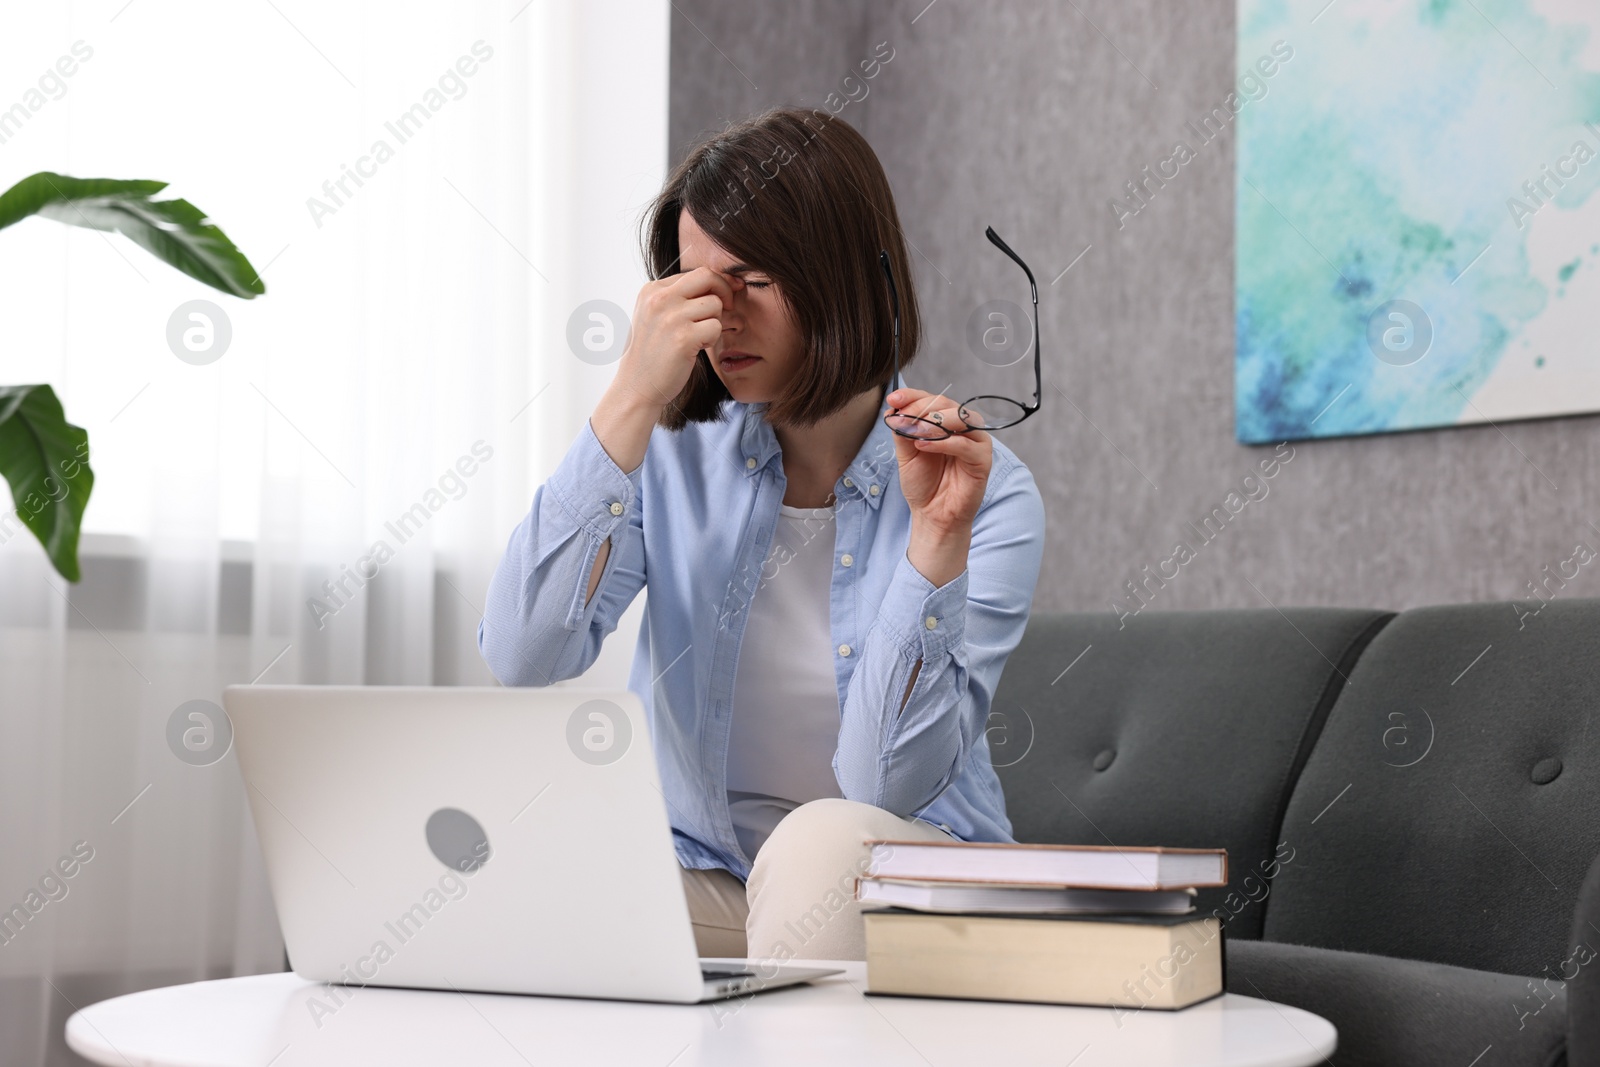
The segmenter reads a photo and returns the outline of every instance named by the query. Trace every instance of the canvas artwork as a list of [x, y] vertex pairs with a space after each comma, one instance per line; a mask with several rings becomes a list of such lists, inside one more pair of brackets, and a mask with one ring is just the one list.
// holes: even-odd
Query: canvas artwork
[[1241, 442], [1256, 443], [1600, 412], [1600, 43], [1600, 2], [1587, 0], [1239, 0], [1236, 213], [1236, 436]]

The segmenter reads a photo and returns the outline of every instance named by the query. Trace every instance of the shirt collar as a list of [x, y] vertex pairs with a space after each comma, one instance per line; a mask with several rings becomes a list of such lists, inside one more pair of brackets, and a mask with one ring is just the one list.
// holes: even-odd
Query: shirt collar
[[739, 462], [743, 467], [748, 478], [754, 476], [766, 467], [773, 457], [780, 453], [780, 447], [770, 425], [764, 418], [767, 404], [744, 404], [743, 421], [740, 438], [740, 453]]
[[857, 455], [846, 469], [837, 488], [841, 494], [854, 494], [867, 502], [871, 508], [877, 510], [893, 484], [897, 484], [898, 468], [894, 433], [882, 419], [878, 417]]
[[[899, 473], [893, 432], [881, 417], [875, 419], [868, 436], [835, 487], [839, 497], [855, 496], [865, 501], [876, 511]], [[740, 463], [747, 477], [753, 476], [763, 470], [781, 450], [771, 426], [765, 419], [766, 404], [750, 404], [744, 406], [740, 440]]]

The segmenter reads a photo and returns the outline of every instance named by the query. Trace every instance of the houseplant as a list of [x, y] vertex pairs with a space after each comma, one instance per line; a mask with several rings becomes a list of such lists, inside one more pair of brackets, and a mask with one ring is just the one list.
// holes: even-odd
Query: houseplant
[[[183, 199], [153, 199], [168, 183], [153, 180], [83, 179], [42, 171], [24, 179], [0, 195], [0, 230], [32, 215], [97, 230], [119, 232], [175, 268], [216, 289], [247, 300], [266, 292], [258, 273], [222, 231], [209, 223], [204, 213]], [[94, 482], [86, 431], [66, 421], [61, 403], [49, 384], [0, 386], [0, 473], [9, 485], [14, 507], [10, 514], [0, 515], [0, 527], [18, 520], [40, 540], [56, 571], [73, 583], [81, 578], [77, 554], [81, 520]]]

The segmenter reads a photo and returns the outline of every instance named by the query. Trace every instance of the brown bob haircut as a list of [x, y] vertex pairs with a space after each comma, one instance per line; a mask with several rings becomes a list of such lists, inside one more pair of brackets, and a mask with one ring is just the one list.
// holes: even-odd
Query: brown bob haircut
[[[893, 312], [878, 253], [886, 248], [893, 269], [901, 316], [900, 366], [910, 365], [918, 350], [920, 331], [918, 306], [892, 191], [877, 156], [858, 130], [825, 110], [782, 106], [733, 125], [698, 145], [673, 171], [644, 216], [642, 231], [645, 264], [652, 280], [681, 272], [678, 230], [681, 212], [687, 210], [706, 235], [734, 258], [766, 273], [775, 282], [803, 341], [805, 358], [789, 386], [769, 403], [765, 416], [776, 425], [809, 425], [841, 409], [856, 394], [887, 383], [893, 372]], [[729, 394], [702, 349], [686, 386], [660, 416], [661, 425], [677, 431], [691, 422], [716, 421]]]

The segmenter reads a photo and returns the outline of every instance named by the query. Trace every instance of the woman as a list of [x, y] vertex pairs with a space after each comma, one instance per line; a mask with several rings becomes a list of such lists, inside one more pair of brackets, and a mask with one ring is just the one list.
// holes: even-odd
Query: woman
[[615, 379], [512, 537], [492, 582], [478, 641], [490, 668], [505, 685], [541, 685], [583, 673], [640, 588], [650, 589], [629, 685], [646, 707], [698, 946], [702, 956], [864, 959], [861, 919], [851, 896], [871, 839], [1010, 841], [1010, 826], [984, 734], [992, 692], [1027, 620], [1043, 548], [1044, 510], [1031, 474], [1007, 448], [979, 429], [931, 442], [894, 434], [884, 415], [902, 409], [964, 430], [956, 402], [893, 382], [893, 310], [878, 251], [887, 248], [901, 299], [902, 364], [916, 356], [918, 306], [891, 191], [877, 157], [855, 129], [823, 112], [777, 108], [706, 141], [675, 169], [644, 219], [648, 273]]

